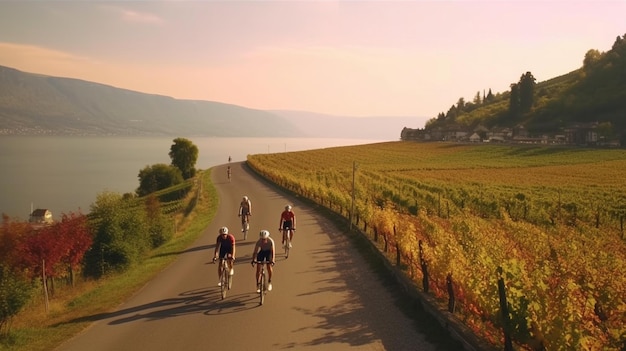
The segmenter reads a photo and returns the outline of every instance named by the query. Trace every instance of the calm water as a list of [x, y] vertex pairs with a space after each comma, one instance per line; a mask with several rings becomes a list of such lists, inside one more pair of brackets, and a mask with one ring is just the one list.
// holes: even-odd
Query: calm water
[[[168, 154], [174, 138], [86, 137], [0, 137], [0, 212], [17, 219], [27, 220], [32, 208], [48, 208], [57, 220], [62, 213], [75, 212], [88, 213], [99, 192], [108, 191], [120, 193], [134, 192], [139, 184], [138, 171], [148, 165], [171, 162]], [[316, 149], [328, 147], [376, 143], [384, 140], [360, 139], [268, 138], [188, 138], [200, 149], [196, 168], [205, 169], [228, 162], [228, 157], [232, 156], [233, 162], [245, 160], [248, 154], [272, 153]]]

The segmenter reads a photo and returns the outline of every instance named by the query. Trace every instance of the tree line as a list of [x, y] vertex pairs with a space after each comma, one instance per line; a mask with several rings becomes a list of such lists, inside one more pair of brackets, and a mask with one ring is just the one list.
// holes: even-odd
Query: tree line
[[626, 81], [623, 76], [626, 71], [626, 34], [617, 38], [609, 51], [601, 52], [595, 49], [588, 50], [584, 57], [581, 68], [561, 76], [537, 83], [536, 79], [530, 71], [522, 74], [519, 80], [510, 84], [510, 90], [500, 93], [493, 94], [491, 90], [476, 93], [472, 101], [468, 102], [462, 97], [445, 112], [441, 112], [426, 123], [425, 129], [458, 125], [473, 128], [480, 124], [488, 128], [497, 127], [513, 127], [523, 124], [529, 132], [537, 136], [543, 133], [554, 134], [573, 124], [594, 122], [601, 126], [598, 131], [602, 138], [619, 140], [626, 145], [626, 121], [623, 117], [626, 112]]

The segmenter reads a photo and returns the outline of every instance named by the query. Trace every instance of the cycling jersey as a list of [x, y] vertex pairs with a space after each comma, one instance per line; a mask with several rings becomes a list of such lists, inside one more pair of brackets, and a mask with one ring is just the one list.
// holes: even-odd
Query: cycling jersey
[[246, 200], [248, 201], [242, 201], [240, 204], [240, 209], [239, 211], [240, 215], [249, 215], [251, 212], [251, 204], [250, 200]]
[[233, 250], [235, 243], [235, 238], [233, 235], [229, 234], [225, 237], [222, 236], [224, 235], [218, 235], [216, 242], [216, 246], [219, 246], [219, 258], [223, 258], [227, 256], [229, 254], [233, 255]]

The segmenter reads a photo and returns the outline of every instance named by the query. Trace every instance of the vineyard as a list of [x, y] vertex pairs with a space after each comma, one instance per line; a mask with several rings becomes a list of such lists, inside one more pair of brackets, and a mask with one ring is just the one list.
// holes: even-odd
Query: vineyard
[[[626, 346], [626, 238], [624, 232], [624, 219], [626, 215], [626, 151], [526, 145], [478, 145], [438, 143], [387, 142], [373, 144], [284, 153], [250, 155], [247, 163], [266, 178], [343, 216], [368, 236], [397, 267], [457, 316], [478, 335], [498, 347], [506, 349], [511, 341], [525, 350], [623, 350]], [[504, 282], [506, 298], [503, 306], [498, 282]]]

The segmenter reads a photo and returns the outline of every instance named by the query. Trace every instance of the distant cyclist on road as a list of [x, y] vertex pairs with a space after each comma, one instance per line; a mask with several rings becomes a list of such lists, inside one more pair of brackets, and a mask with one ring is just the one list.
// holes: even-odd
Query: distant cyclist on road
[[285, 235], [289, 235], [290, 241], [289, 247], [291, 248], [291, 243], [293, 240], [294, 232], [296, 229], [296, 217], [293, 211], [291, 205], [286, 205], [285, 210], [281, 213], [279, 225], [279, 229], [283, 234], [282, 243], [284, 247], [285, 243]]
[[[242, 200], [240, 204], [238, 212], [238, 216], [242, 217], [242, 224], [244, 220], [248, 223], [249, 223], [249, 216], [251, 216], [251, 202], [248, 196], [243, 196]], [[242, 227], [242, 232], [244, 231]]]
[[[266, 261], [270, 263], [267, 265], [268, 277], [268, 285], [267, 290], [272, 291], [272, 281], [273, 267], [275, 260], [275, 247], [274, 242], [270, 235], [269, 231], [265, 230], [261, 230], [259, 234], [259, 238], [255, 245], [252, 256], [253, 260], [250, 264], [255, 265], [255, 259], [259, 262]], [[261, 292], [260, 291], [261, 265], [257, 263], [256, 275], [257, 293]]]
[[[219, 230], [219, 235], [217, 236], [215, 249], [214, 254], [213, 262], [215, 262], [218, 258], [222, 259], [227, 258], [227, 266], [229, 269], [230, 276], [234, 275], [234, 271], [233, 262], [235, 260], [236, 244], [235, 237], [229, 233], [227, 227], [221, 227]], [[218, 286], [221, 286], [221, 272], [219, 264], [218, 267]]]

